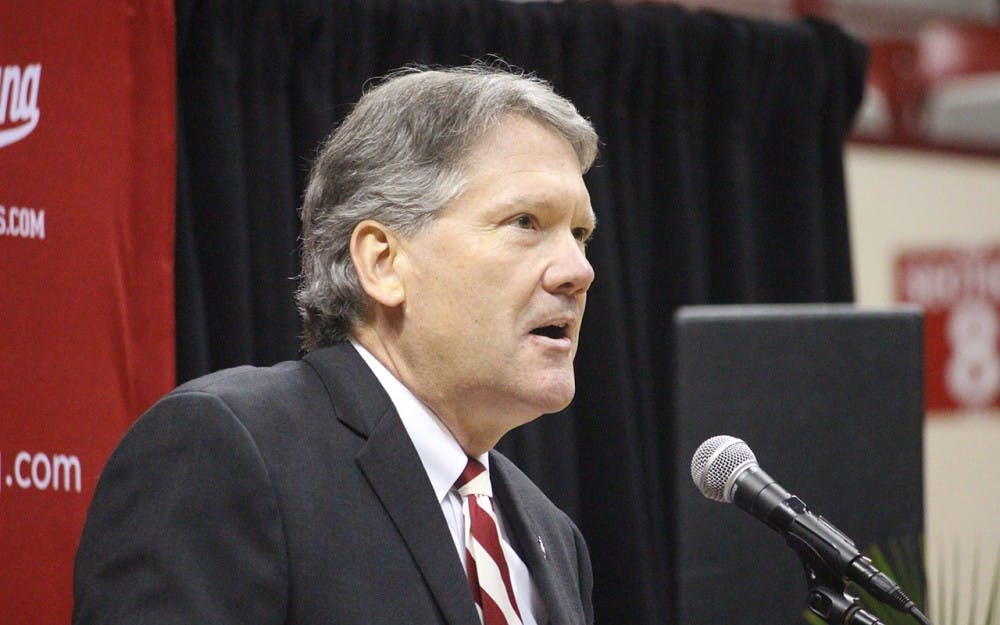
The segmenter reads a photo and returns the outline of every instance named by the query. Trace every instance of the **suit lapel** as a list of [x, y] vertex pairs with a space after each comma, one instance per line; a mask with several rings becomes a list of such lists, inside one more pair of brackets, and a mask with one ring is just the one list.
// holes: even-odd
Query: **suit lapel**
[[326, 385], [338, 419], [367, 440], [356, 457], [357, 464], [402, 537], [447, 622], [452, 625], [481, 625], [470, 594], [467, 580], [439, 504], [418, 456], [390, 400], [375, 377], [353, 347], [346, 343], [309, 354], [305, 359], [315, 368]]
[[468, 584], [440, 507], [414, 448], [396, 414], [392, 412], [383, 417], [357, 458], [358, 463], [410, 550], [448, 623], [459, 625], [480, 625], [469, 590]]
[[575, 622], [566, 612], [564, 597], [566, 581], [559, 576], [566, 573], [558, 571], [546, 552], [547, 546], [555, 545], [555, 537], [546, 536], [541, 524], [534, 520], [525, 505], [525, 499], [514, 492], [516, 488], [504, 461], [498, 459], [498, 454], [492, 453], [490, 462], [492, 482], [495, 496], [500, 506], [516, 551], [528, 568], [539, 593], [544, 601], [548, 613], [549, 625], [571, 624]]

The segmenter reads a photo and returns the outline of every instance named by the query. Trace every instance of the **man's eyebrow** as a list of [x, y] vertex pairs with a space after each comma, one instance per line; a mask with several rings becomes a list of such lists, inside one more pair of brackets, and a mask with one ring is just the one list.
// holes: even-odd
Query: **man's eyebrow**
[[[507, 210], [511, 209], [524, 210], [550, 210], [554, 208], [558, 208], [558, 203], [555, 199], [540, 196], [518, 195], [502, 202], [496, 207], [500, 210]], [[597, 227], [597, 218], [592, 206], [588, 205], [585, 212], [585, 218], [591, 228]]]

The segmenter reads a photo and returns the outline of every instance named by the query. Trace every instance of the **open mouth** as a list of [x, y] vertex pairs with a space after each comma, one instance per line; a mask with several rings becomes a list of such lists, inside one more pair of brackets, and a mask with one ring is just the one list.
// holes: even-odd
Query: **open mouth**
[[531, 331], [532, 334], [553, 339], [561, 339], [567, 337], [567, 327], [565, 323], [560, 325], [548, 325], [537, 328]]

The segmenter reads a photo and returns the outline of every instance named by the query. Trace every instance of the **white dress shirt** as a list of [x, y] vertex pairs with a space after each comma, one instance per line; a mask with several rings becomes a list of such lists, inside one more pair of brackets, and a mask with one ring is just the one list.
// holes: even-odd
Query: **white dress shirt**
[[[461, 498], [453, 487], [466, 465], [468, 457], [452, 434], [430, 410], [363, 346], [352, 340], [354, 346], [373, 372], [389, 396], [418, 454], [440, 504], [462, 565], [466, 566], [463, 510]], [[510, 570], [513, 590], [524, 625], [536, 625], [547, 622], [547, 612], [526, 566], [510, 544], [500, 504], [493, 500], [497, 515], [502, 548]], [[488, 453], [477, 458], [489, 472]]]

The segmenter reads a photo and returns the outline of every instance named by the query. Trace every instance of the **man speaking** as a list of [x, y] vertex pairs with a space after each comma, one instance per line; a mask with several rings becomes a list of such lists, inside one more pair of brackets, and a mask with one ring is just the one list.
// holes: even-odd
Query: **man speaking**
[[545, 82], [496, 68], [476, 66], [432, 71], [403, 69], [369, 91], [321, 148], [310, 176], [302, 209], [302, 271], [298, 300], [304, 327], [304, 358], [266, 368], [242, 367], [221, 371], [183, 385], [158, 402], [129, 431], [104, 469], [84, 529], [75, 566], [74, 623], [351, 624], [592, 624], [591, 566], [579, 529], [493, 446], [508, 430], [569, 405], [575, 390], [573, 363], [588, 289], [595, 277], [584, 250], [596, 223], [582, 175], [594, 161], [598, 141], [590, 124]]

